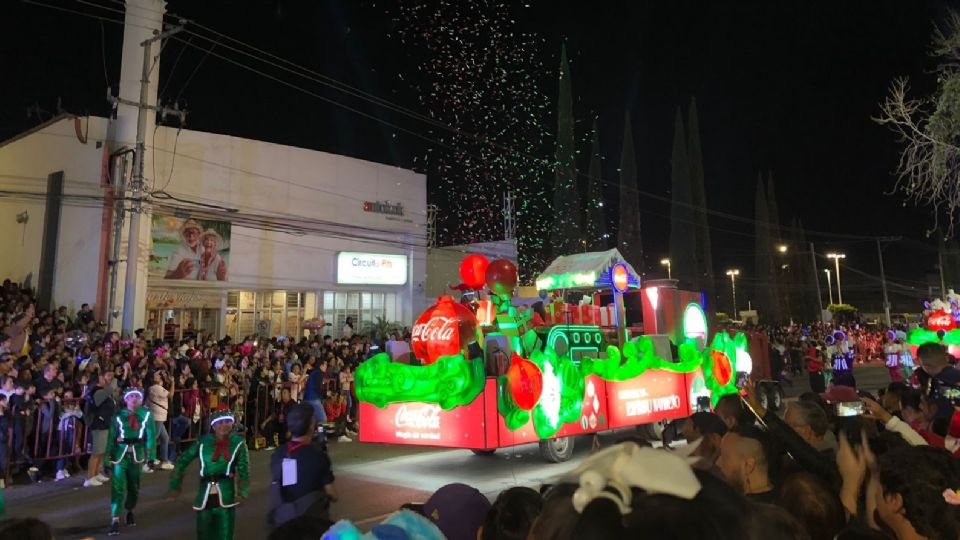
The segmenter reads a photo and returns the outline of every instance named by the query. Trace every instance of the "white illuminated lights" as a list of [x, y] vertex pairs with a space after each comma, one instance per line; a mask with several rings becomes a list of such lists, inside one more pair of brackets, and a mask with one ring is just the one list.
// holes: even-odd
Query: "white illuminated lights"
[[539, 404], [546, 418], [551, 425], [557, 425], [559, 421], [559, 415], [561, 403], [561, 383], [559, 375], [554, 373], [552, 364], [545, 361], [543, 373], [543, 388]]
[[745, 373], [749, 374], [752, 373], [752, 358], [747, 350], [738, 348], [736, 350], [736, 371], [739, 373]]
[[683, 319], [683, 325], [684, 337], [692, 339], [701, 338], [705, 340], [707, 336], [707, 324], [705, 315], [702, 308], [697, 304], [690, 303], [685, 309]]
[[655, 312], [658, 308], [658, 302], [659, 296], [657, 287], [650, 287], [644, 290], [650, 303]]

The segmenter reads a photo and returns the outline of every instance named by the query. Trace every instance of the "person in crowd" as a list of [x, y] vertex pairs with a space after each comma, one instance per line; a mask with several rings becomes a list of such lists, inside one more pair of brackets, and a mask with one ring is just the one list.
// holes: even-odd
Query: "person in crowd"
[[335, 424], [333, 436], [336, 437], [338, 442], [352, 442], [350, 435], [356, 436], [356, 432], [351, 428], [355, 427], [349, 418], [346, 401], [342, 393], [330, 391], [327, 398], [324, 402], [324, 406], [327, 422]]
[[806, 367], [808, 373], [810, 389], [820, 394], [826, 390], [825, 365], [822, 347], [812, 340], [807, 343], [805, 354]]
[[474, 487], [460, 483], [451, 483], [441, 487], [424, 503], [421, 513], [439, 529], [447, 540], [476, 540], [491, 507], [489, 500]]
[[54, 540], [53, 530], [47, 523], [35, 518], [12, 518], [0, 522], [0, 540]]
[[773, 450], [773, 443], [765, 432], [753, 425], [737, 425], [725, 434], [721, 442], [719, 455], [716, 464], [723, 477], [731, 486], [754, 502], [767, 503], [774, 503], [778, 495], [777, 490], [771, 475], [771, 469], [779, 458], [777, 453]]
[[745, 527], [748, 538], [759, 539], [776, 538], [780, 540], [812, 540], [803, 526], [793, 515], [783, 508], [774, 504], [758, 503], [750, 503], [745, 518]]
[[169, 436], [167, 432], [166, 426], [170, 404], [170, 391], [164, 385], [173, 385], [172, 381], [164, 370], [158, 369], [152, 373], [152, 382], [147, 391], [147, 406], [153, 417], [156, 432], [158, 437], [157, 458], [153, 465], [163, 470], [173, 470], [173, 465], [170, 460]]
[[338, 496], [331, 461], [322, 442], [315, 439], [317, 420], [312, 407], [305, 404], [292, 405], [286, 418], [292, 439], [287, 443], [282, 445], [271, 455], [271, 509], [268, 515], [268, 527], [275, 528], [294, 519], [306, 517], [316, 520], [329, 520], [330, 505], [338, 500]]
[[345, 321], [344, 325], [341, 332], [343, 338], [347, 340], [351, 339], [353, 336], [355, 331], [354, 326], [353, 317], [348, 316]]
[[143, 390], [138, 387], [130, 386], [123, 392], [123, 400], [126, 406], [115, 414], [111, 419], [106, 452], [113, 467], [111, 478], [111, 522], [108, 535], [114, 536], [119, 534], [121, 508], [126, 510], [125, 526], [135, 526], [134, 510], [138, 502], [141, 468], [155, 453], [156, 438], [155, 424], [149, 410], [143, 407]]
[[714, 409], [714, 413], [718, 415], [728, 429], [732, 429], [744, 421], [748, 423], [752, 422], [750, 417], [751, 413], [744, 408], [740, 397], [734, 394], [728, 394], [719, 399]]
[[317, 368], [308, 376], [303, 395], [303, 402], [311, 405], [314, 409], [318, 423], [321, 425], [327, 422], [325, 411], [323, 406], [322, 399], [326, 394], [327, 389], [326, 384], [328, 365], [328, 360], [325, 358], [319, 361]]
[[846, 526], [847, 520], [842, 502], [837, 494], [816, 477], [807, 473], [800, 472], [791, 475], [785, 479], [781, 488], [777, 504], [785, 509], [801, 523], [808, 534], [811, 540], [833, 540], [838, 533]]
[[789, 426], [807, 443], [831, 459], [835, 457], [836, 447], [825, 438], [829, 428], [829, 419], [823, 409], [818, 405], [810, 401], [797, 401], [789, 404], [783, 420]]
[[89, 428], [89, 435], [91, 456], [88, 463], [87, 476], [83, 487], [94, 487], [99, 486], [110, 479], [101, 473], [104, 463], [104, 457], [107, 451], [109, 431], [112, 419], [116, 412], [117, 404], [113, 397], [112, 382], [113, 374], [109, 371], [103, 371], [97, 375], [97, 383], [90, 388], [84, 400], [84, 422]]
[[197, 514], [197, 539], [202, 540], [233, 540], [235, 531], [235, 508], [248, 497], [250, 488], [249, 457], [244, 437], [234, 432], [235, 417], [228, 411], [218, 411], [211, 416], [210, 425], [213, 432], [200, 436], [194, 444], [178, 457], [169, 485], [168, 501], [179, 497], [184, 474], [187, 468], [196, 459], [200, 460], [200, 480], [193, 508]]
[[716, 464], [720, 451], [721, 441], [728, 430], [727, 426], [717, 414], [706, 412], [698, 412], [681, 422], [681, 433], [689, 445], [700, 441], [693, 455], [701, 459], [693, 466], [721, 476], [721, 473]]
[[287, 440], [287, 434], [290, 430], [289, 420], [290, 412], [297, 403], [292, 398], [289, 388], [283, 388], [280, 392], [280, 402], [260, 425], [260, 431], [267, 440], [267, 450], [286, 444]]
[[543, 508], [543, 497], [537, 491], [527, 487], [517, 486], [500, 493], [490, 508], [484, 520], [478, 540], [527, 540], [533, 524]]

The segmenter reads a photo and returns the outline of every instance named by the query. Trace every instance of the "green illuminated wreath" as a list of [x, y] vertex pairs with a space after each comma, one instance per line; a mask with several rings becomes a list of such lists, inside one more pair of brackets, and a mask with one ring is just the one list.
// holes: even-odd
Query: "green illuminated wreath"
[[361, 364], [357, 369], [355, 376], [357, 399], [382, 408], [392, 403], [411, 402], [421, 402], [436, 403], [446, 410], [471, 403], [483, 390], [485, 382], [484, 366], [481, 359], [467, 360], [461, 355], [443, 356], [431, 365], [415, 366], [391, 361], [388, 353], [380, 353]]

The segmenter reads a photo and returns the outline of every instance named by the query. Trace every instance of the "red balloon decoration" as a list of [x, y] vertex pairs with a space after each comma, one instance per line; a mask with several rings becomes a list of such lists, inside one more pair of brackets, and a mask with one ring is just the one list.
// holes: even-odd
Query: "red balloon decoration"
[[533, 409], [539, 401], [543, 388], [543, 375], [539, 368], [536, 364], [513, 353], [510, 366], [507, 372], [510, 393], [514, 401], [520, 409], [529, 411]]
[[476, 340], [476, 334], [478, 323], [474, 314], [466, 306], [454, 301], [451, 296], [441, 296], [435, 305], [424, 311], [413, 326], [411, 343], [414, 354], [426, 364], [432, 364], [442, 356], [456, 355], [466, 351], [468, 345]]
[[487, 269], [490, 263], [488, 259], [482, 255], [476, 254], [471, 254], [464, 258], [461, 263], [459, 269], [459, 273], [462, 283], [472, 290], [481, 289], [485, 282]]
[[712, 372], [715, 379], [720, 386], [726, 386], [730, 381], [733, 375], [733, 369], [729, 357], [724, 352], [716, 350], [711, 350], [710, 353], [713, 364]]
[[490, 263], [485, 272], [486, 283], [490, 290], [499, 295], [510, 296], [517, 285], [518, 277], [516, 265], [507, 259], [499, 259]]

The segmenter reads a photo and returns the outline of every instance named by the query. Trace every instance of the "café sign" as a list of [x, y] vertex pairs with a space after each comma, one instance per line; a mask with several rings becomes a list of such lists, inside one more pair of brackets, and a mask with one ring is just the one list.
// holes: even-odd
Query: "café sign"
[[404, 255], [366, 253], [352, 252], [339, 252], [337, 259], [337, 283], [355, 285], [403, 285], [407, 282], [408, 270], [408, 258]]

